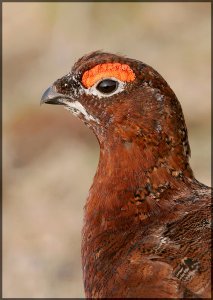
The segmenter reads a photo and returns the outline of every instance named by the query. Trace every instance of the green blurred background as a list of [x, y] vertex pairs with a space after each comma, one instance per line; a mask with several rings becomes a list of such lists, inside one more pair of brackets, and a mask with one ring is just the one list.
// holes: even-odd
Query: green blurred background
[[55, 80], [68, 72], [75, 61], [86, 53], [100, 49], [111, 52], [117, 52], [142, 61], [154, 67], [168, 82], [181, 102], [189, 132], [189, 138], [192, 151], [191, 164], [197, 179], [208, 185], [210, 184], [210, 3], [3, 3], [3, 176], [3, 239], [3, 297], [84, 297], [81, 271], [80, 248], [83, 206], [97, 166], [99, 153], [98, 144], [92, 133], [76, 118], [60, 107], [52, 106], [39, 106], [40, 97], [45, 89]]

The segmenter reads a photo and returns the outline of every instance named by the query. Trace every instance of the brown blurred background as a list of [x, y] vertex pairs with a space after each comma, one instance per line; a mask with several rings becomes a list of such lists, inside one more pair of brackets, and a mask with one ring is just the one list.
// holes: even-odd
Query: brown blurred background
[[52, 106], [39, 106], [40, 97], [45, 89], [55, 80], [69, 71], [73, 63], [84, 54], [99, 49], [124, 54], [130, 57], [141, 60], [155, 68], [168, 82], [175, 92], [182, 105], [186, 120], [192, 152], [191, 163], [197, 179], [208, 185], [210, 184], [210, 3], [3, 3], [3, 163], [3, 239], [3, 297], [84, 297], [81, 271], [80, 250], [81, 231], [83, 214], [83, 206], [97, 166], [99, 151], [95, 137], [79, 120], [60, 107]]

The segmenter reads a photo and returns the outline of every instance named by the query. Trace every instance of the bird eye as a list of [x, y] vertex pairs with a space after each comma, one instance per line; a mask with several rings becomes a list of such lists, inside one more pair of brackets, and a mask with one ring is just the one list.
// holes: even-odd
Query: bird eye
[[100, 81], [96, 88], [99, 91], [104, 94], [108, 94], [112, 93], [117, 90], [118, 86], [118, 82], [114, 80], [110, 79], [107, 79]]

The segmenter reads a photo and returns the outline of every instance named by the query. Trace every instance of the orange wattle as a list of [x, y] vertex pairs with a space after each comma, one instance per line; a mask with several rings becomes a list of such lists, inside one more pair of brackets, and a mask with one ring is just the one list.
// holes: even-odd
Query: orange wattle
[[108, 77], [114, 77], [121, 81], [128, 82], [132, 81], [135, 79], [135, 75], [133, 71], [127, 64], [113, 63], [105, 63], [103, 64], [99, 64], [83, 73], [82, 82], [85, 87], [88, 88], [92, 86], [98, 81], [101, 79]]

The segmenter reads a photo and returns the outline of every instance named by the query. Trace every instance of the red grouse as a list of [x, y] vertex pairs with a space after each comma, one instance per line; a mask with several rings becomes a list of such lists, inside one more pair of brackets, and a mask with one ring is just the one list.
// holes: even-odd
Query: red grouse
[[100, 158], [98, 168], [86, 202], [82, 242], [82, 261], [85, 293], [87, 298], [126, 298], [130, 297], [151, 298], [210, 298], [210, 226], [211, 222], [210, 209], [211, 189], [196, 180], [189, 165], [190, 147], [188, 142], [187, 131], [181, 107], [174, 93], [164, 79], [151, 67], [139, 61], [113, 54], [96, 51], [84, 56], [76, 62], [70, 73], [59, 79], [43, 94], [41, 103], [60, 104], [77, 116], [95, 133], [100, 145]]

